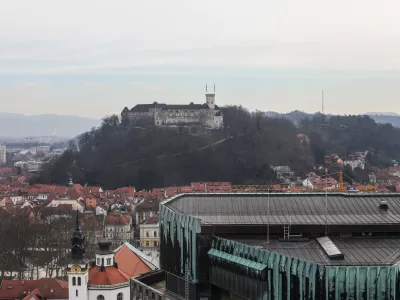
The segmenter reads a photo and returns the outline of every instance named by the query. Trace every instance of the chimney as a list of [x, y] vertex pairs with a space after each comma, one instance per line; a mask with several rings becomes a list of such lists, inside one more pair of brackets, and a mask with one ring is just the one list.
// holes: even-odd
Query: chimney
[[382, 210], [387, 210], [389, 208], [386, 200], [382, 200], [379, 205], [379, 208]]

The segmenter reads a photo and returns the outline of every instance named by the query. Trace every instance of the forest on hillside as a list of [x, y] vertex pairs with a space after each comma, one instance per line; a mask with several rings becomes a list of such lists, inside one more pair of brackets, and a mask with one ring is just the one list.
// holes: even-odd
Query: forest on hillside
[[[181, 130], [172, 131], [155, 127], [139, 128], [122, 125], [116, 115], [104, 119], [101, 126], [83, 134], [78, 138], [77, 145], [73, 145], [61, 156], [48, 162], [36, 178], [36, 182], [47, 183], [66, 184], [70, 173], [75, 183], [98, 185], [111, 189], [116, 187], [133, 185], [138, 188], [147, 188], [189, 184], [193, 181], [229, 181], [235, 184], [263, 184], [277, 181], [276, 177], [269, 165], [289, 165], [300, 177], [313, 169], [314, 164], [322, 164], [324, 154], [335, 153], [343, 157], [355, 151], [369, 150], [368, 166], [388, 167], [392, 159], [400, 159], [400, 130], [388, 124], [378, 124], [369, 116], [326, 116], [319, 114], [301, 119], [297, 125], [285, 118], [267, 117], [265, 113], [259, 112], [252, 113], [241, 107], [229, 106], [223, 108], [225, 128], [210, 135], [191, 135]], [[310, 140], [309, 146], [302, 144], [297, 136], [300, 133], [306, 134]]]

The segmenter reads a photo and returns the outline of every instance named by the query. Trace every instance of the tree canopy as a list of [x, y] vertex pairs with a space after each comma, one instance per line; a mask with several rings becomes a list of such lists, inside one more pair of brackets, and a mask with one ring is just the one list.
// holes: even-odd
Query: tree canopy
[[[251, 112], [239, 106], [229, 106], [222, 109], [224, 116], [224, 129], [211, 134], [193, 135], [181, 129], [175, 130], [149, 126], [143, 128], [128, 126], [120, 123], [118, 116], [105, 117], [101, 126], [81, 135], [62, 156], [49, 161], [42, 169], [36, 181], [44, 183], [67, 184], [68, 174], [72, 174], [73, 180], [82, 184], [101, 185], [106, 188], [112, 188], [133, 185], [138, 188], [147, 188], [188, 184], [193, 181], [229, 181], [235, 184], [263, 184], [276, 181], [276, 177], [270, 165], [287, 165], [300, 175], [310, 172], [314, 164], [323, 164], [325, 154], [335, 153], [345, 158], [352, 152], [369, 150], [367, 167], [375, 166], [386, 167], [392, 159], [400, 159], [400, 130], [388, 124], [378, 124], [369, 116], [323, 116], [318, 114], [295, 121], [297, 125], [285, 118], [271, 118], [260, 112]], [[356, 170], [352, 172], [346, 169], [346, 175], [351, 178], [359, 176], [363, 178], [367, 178], [367, 171]], [[309, 137], [309, 144], [305, 147], [298, 138], [298, 133], [302, 133]]]

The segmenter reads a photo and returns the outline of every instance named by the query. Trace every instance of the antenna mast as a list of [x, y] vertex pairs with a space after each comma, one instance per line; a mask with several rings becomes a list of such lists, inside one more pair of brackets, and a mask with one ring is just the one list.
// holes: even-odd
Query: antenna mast
[[323, 115], [324, 113], [324, 92], [322, 89], [322, 111], [321, 111]]

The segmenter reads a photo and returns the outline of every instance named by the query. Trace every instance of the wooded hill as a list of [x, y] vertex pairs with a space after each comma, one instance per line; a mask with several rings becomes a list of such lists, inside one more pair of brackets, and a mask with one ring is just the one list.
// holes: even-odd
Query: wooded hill
[[[139, 189], [187, 184], [193, 181], [229, 181], [235, 184], [263, 184], [276, 181], [275, 175], [269, 165], [289, 165], [300, 177], [312, 170], [314, 163], [322, 163], [324, 154], [333, 153], [343, 156], [355, 151], [371, 150], [369, 167], [374, 165], [383, 167], [389, 165], [391, 159], [400, 159], [400, 130], [389, 125], [378, 124], [369, 116], [330, 116], [316, 115], [300, 120], [297, 127], [290, 121], [284, 118], [272, 118], [261, 112], [251, 113], [241, 107], [231, 106], [223, 108], [225, 128], [210, 135], [190, 135], [182, 130], [175, 131], [162, 129], [156, 127], [140, 128], [125, 126], [119, 122], [118, 116], [112, 116], [104, 119], [101, 126], [81, 135], [78, 139], [77, 146], [73, 146], [60, 157], [47, 162], [36, 181], [43, 183], [67, 184], [70, 172], [75, 183], [98, 185], [108, 188], [133, 185]], [[309, 147], [303, 145], [297, 136], [300, 132], [311, 138]]]

